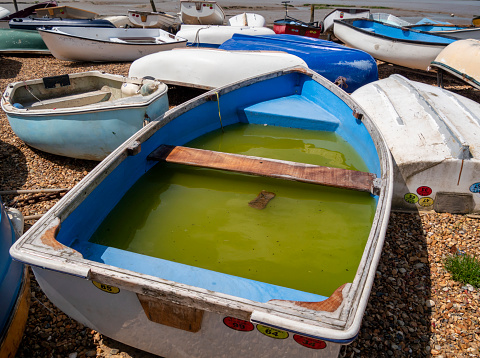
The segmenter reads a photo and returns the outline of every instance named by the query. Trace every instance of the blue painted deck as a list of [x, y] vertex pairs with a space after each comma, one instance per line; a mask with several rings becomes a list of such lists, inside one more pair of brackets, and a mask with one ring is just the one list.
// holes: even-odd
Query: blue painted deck
[[246, 50], [283, 51], [297, 56], [303, 59], [307, 64], [309, 68], [333, 82], [340, 76], [344, 77], [348, 86], [345, 90], [350, 93], [362, 86], [371, 82], [378, 80], [378, 70], [375, 61], [372, 56], [361, 50], [349, 48], [339, 44], [329, 41], [302, 36], [281, 34], [258, 36], [252, 36], [240, 34], [235, 34], [231, 39], [223, 43], [219, 48], [227, 50]]
[[447, 45], [457, 40], [456, 39], [445, 37], [431, 33], [426, 33], [386, 24], [377, 21], [366, 19], [360, 19], [352, 22], [353, 27], [355, 27], [359, 29], [373, 34], [403, 41], [412, 42], [430, 43], [433, 44], [443, 44]]

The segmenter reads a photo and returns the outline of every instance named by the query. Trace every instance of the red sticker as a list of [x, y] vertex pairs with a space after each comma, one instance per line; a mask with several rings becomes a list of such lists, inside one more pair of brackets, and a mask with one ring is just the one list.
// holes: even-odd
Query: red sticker
[[296, 342], [305, 347], [313, 349], [322, 349], [326, 348], [326, 342], [321, 340], [306, 337], [295, 334], [293, 337]]
[[420, 186], [417, 190], [417, 194], [421, 196], [427, 196], [431, 194], [432, 193], [432, 189], [430, 187], [426, 186]]
[[239, 319], [232, 317], [225, 317], [223, 321], [225, 325], [232, 329], [239, 331], [250, 331], [254, 330], [254, 326], [251, 322]]

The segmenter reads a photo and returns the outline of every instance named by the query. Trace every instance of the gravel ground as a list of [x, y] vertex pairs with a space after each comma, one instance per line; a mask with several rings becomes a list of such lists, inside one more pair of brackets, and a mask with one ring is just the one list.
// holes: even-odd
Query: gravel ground
[[[381, 260], [358, 339], [340, 352], [342, 357], [429, 357], [473, 357], [480, 356], [479, 291], [452, 281], [441, 263], [454, 245], [460, 250], [480, 257], [479, 222], [477, 218], [469, 216], [444, 214], [392, 213]], [[69, 318], [55, 307], [44, 295], [32, 275], [31, 309], [22, 343], [17, 353], [17, 358], [116, 357], [149, 358], [155, 356], [124, 345], [88, 328]], [[71, 188], [93, 169], [97, 162], [66, 158], [44, 153], [26, 146], [11, 130], [5, 115], [0, 112], [0, 190], [54, 188]], [[0, 90], [4, 90], [8, 83], [35, 78], [91, 70], [102, 70], [110, 73], [126, 75], [130, 64], [78, 64], [61, 61], [48, 56], [25, 56], [21, 57], [1, 56], [0, 61]], [[61, 195], [35, 195], [3, 196], [6, 205], [19, 208], [25, 216], [43, 214], [56, 203]], [[399, 73], [410, 79], [433, 84], [437, 83], [434, 76], [405, 71], [389, 65], [379, 64], [380, 77], [384, 78], [392, 73]], [[446, 80], [446, 88], [480, 102], [480, 91]], [[27, 219], [25, 230], [35, 222]]]

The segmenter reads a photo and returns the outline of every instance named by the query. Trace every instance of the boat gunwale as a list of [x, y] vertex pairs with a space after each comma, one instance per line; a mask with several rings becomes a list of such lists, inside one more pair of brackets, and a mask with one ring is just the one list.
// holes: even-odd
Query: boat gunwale
[[[436, 47], [445, 47], [459, 39], [452, 37], [445, 34], [438, 34], [430, 33], [425, 31], [415, 30], [408, 27], [403, 27], [392, 25], [375, 20], [363, 18], [350, 18], [348, 19], [335, 19], [333, 24], [340, 24], [366, 35], [379, 38], [386, 39], [390, 41], [399, 42], [407, 44], [416, 44], [429, 46]], [[438, 36], [436, 37], [444, 38], [447, 40], [452, 40], [452, 42], [435, 42], [416, 40], [408, 40], [368, 31], [356, 26], [350, 23], [354, 21], [365, 21], [377, 23], [387, 27], [390, 27], [402, 30], [405, 29], [412, 32], [425, 35]]]
[[[117, 268], [104, 264], [87, 260], [73, 250], [57, 250], [42, 244], [39, 238], [45, 231], [64, 221], [103, 180], [128, 157], [129, 148], [141, 144], [153, 135], [157, 130], [191, 109], [211, 100], [212, 95], [222, 95], [257, 82], [293, 73], [305, 74], [336, 95], [355, 112], [366, 113], [361, 108], [348, 94], [323, 77], [308, 69], [301, 67], [293, 67], [288, 69], [277, 71], [254, 77], [215, 89], [191, 100], [167, 112], [147, 125], [120, 146], [98, 165], [78, 184], [71, 190], [51, 209], [14, 245], [10, 251], [13, 257], [28, 257], [30, 265], [90, 279], [99, 278], [131, 291], [135, 288], [145, 294], [164, 300], [172, 298], [184, 305], [209, 311], [225, 313], [226, 309], [234, 312], [238, 318], [252, 319], [257, 314], [268, 320], [264, 324], [272, 326], [277, 318], [288, 325], [281, 327], [288, 331], [295, 331], [297, 327], [308, 328], [301, 334], [337, 343], [349, 343], [356, 338], [367, 303], [380, 257], [388, 221], [393, 187], [392, 160], [384, 139], [374, 122], [365, 114], [362, 119], [376, 149], [380, 163], [382, 187], [370, 233], [353, 281], [343, 291], [343, 303], [335, 312], [315, 311], [299, 307], [285, 306], [268, 302], [262, 303], [189, 285], [182, 284], [124, 269]], [[68, 272], [63, 265], [67, 262], [78, 264], [76, 269]], [[137, 287], [140, 281], [149, 283], [149, 287]], [[48, 258], [49, 267], [45, 267], [45, 258]], [[157, 285], [152, 290], [152, 284]]]

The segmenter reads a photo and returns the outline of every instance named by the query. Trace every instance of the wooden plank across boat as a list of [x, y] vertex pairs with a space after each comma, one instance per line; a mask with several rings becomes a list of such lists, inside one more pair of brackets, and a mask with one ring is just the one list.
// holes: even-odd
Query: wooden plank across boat
[[[164, 357], [194, 356], [204, 358], [221, 354], [231, 357], [337, 357], [342, 344], [349, 344], [358, 334], [376, 271], [388, 222], [392, 191], [392, 173], [391, 158], [382, 136], [370, 119], [348, 94], [314, 72], [303, 68], [291, 68], [257, 76], [218, 88], [182, 104], [157, 118], [126, 141], [72, 189], [11, 248], [12, 257], [31, 265], [40, 285], [50, 300], [72, 318], [116, 340]], [[350, 187], [353, 171], [365, 180], [366, 185], [349, 190], [282, 179], [311, 179], [309, 170], [321, 173], [314, 181], [331, 184], [329, 172], [336, 172], [335, 186]]]
[[149, 156], [150, 159], [194, 166], [225, 170], [254, 175], [258, 175], [309, 183], [369, 192], [374, 192], [374, 181], [376, 178], [375, 174], [356, 171], [297, 163], [228, 153], [223, 153], [199, 149], [176, 146], [162, 145]]

